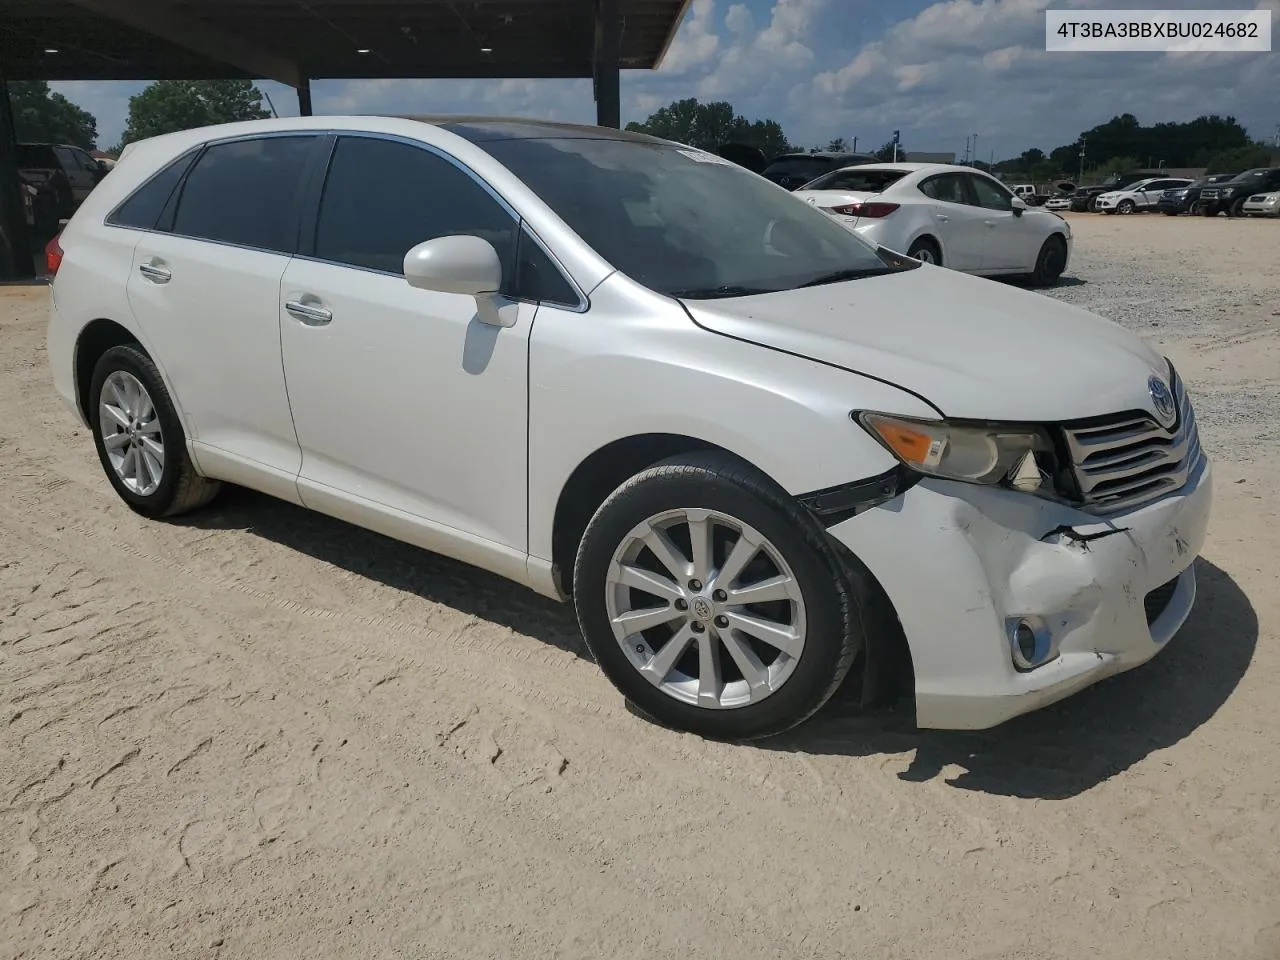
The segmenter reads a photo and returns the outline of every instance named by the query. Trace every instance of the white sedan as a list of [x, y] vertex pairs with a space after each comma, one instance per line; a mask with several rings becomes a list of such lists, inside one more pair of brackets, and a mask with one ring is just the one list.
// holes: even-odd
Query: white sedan
[[1150, 178], [1098, 196], [1096, 204], [1098, 210], [1108, 214], [1130, 214], [1143, 210], [1154, 210], [1165, 190], [1184, 188], [1190, 185], [1193, 181], [1185, 178]]
[[977, 169], [946, 164], [886, 163], [844, 168], [820, 177], [793, 194], [814, 205], [869, 241], [920, 260], [979, 275], [1029, 275], [1037, 285], [1054, 285], [1067, 266], [1071, 248], [1071, 230], [1064, 218], [1039, 208], [1029, 207], [999, 181]]

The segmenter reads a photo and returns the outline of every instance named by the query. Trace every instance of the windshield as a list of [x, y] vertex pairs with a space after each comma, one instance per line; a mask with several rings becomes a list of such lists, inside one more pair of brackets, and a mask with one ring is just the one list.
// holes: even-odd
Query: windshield
[[1244, 182], [1252, 180], [1261, 180], [1270, 172], [1271, 168], [1256, 168], [1239, 174], [1234, 180]]
[[896, 170], [868, 170], [855, 168], [851, 170], [846, 169], [833, 171], [807, 184], [803, 189], [808, 190], [831, 190], [874, 193], [878, 193], [906, 175], [906, 171]]
[[722, 297], [764, 293], [919, 266], [917, 261], [884, 256], [825, 214], [752, 173], [713, 155], [673, 145], [613, 139], [503, 139], [479, 144], [534, 190], [597, 253], [619, 270], [657, 292], [682, 297]]

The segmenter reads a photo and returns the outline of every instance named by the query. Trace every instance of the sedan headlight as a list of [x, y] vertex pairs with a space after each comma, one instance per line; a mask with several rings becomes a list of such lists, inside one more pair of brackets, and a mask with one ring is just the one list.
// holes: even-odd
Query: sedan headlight
[[1035, 426], [974, 425], [900, 417], [874, 412], [863, 412], [856, 415], [858, 422], [908, 468], [925, 475], [965, 482], [992, 485], [1002, 484], [1027, 492], [1052, 492], [1054, 468], [1053, 444], [1047, 432]]

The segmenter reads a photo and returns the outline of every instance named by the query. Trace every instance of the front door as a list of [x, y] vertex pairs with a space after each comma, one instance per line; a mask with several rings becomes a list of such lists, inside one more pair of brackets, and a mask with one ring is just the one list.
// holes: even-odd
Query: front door
[[[287, 266], [277, 302], [289, 398], [303, 456], [298, 484], [303, 503], [389, 532], [387, 517], [423, 521], [445, 540], [479, 540], [523, 559], [526, 548], [528, 340], [536, 305], [500, 297], [479, 304], [476, 297], [414, 289], [403, 278], [403, 256], [418, 243], [444, 235], [473, 234], [493, 242], [507, 271], [513, 263], [519, 224], [514, 215], [469, 173], [425, 146], [384, 138], [344, 135], [336, 143], [311, 237], [303, 236], [304, 253]], [[479, 310], [498, 310], [509, 327], [480, 320]], [[427, 538], [434, 550], [459, 553]]]
[[1013, 208], [1013, 196], [1007, 189], [992, 178], [979, 174], [966, 174], [986, 230], [986, 241], [983, 252], [983, 269], [995, 271], [1022, 270], [1033, 270], [1044, 231], [1035, 225], [1036, 219], [1025, 211], [1016, 215]]

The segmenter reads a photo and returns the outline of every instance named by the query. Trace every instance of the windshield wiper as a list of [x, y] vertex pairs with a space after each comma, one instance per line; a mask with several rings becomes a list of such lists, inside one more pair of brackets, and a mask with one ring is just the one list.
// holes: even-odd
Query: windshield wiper
[[845, 269], [831, 272], [800, 284], [798, 288], [810, 287], [883, 275], [900, 272], [901, 268], [887, 267], [877, 268]]
[[776, 288], [762, 288], [739, 285], [724, 285], [712, 288], [695, 288], [673, 291], [670, 295], [677, 298], [686, 299], [712, 299], [756, 295], [777, 292]]

